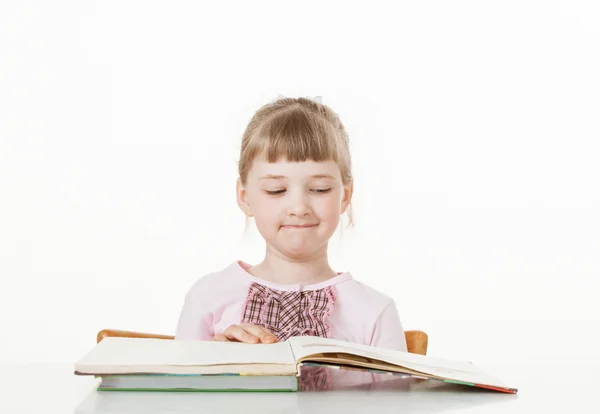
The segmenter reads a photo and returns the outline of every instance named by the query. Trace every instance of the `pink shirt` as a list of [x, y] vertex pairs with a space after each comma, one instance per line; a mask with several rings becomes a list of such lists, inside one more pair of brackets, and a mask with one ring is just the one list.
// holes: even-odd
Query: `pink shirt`
[[[281, 330], [281, 335], [308, 335], [323, 336], [355, 343], [405, 351], [407, 350], [404, 331], [398, 315], [394, 299], [354, 279], [350, 272], [340, 273], [336, 276], [319, 284], [307, 285], [278, 285], [255, 277], [248, 272], [250, 265], [239, 260], [219, 271], [208, 274], [198, 279], [186, 294], [176, 331], [175, 339], [190, 340], [212, 340], [215, 334], [224, 332], [230, 325], [238, 324], [252, 316], [255, 308], [251, 301], [259, 300], [253, 296], [267, 291], [268, 299], [277, 295], [277, 299], [295, 297], [306, 302], [305, 310], [312, 305], [313, 314], [293, 315], [295, 307], [275, 312], [272, 305], [262, 300], [263, 316], [268, 314], [267, 322], [273, 324], [284, 318], [286, 328]], [[299, 320], [306, 319], [316, 327], [321, 325], [322, 329], [307, 330], [286, 322]]]

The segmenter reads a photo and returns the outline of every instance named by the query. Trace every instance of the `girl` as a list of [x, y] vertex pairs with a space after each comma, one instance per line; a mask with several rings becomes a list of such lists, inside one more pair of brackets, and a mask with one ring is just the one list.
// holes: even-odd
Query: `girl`
[[338, 226], [341, 215], [347, 211], [352, 225], [351, 204], [353, 185], [348, 137], [340, 118], [327, 106], [310, 98], [281, 98], [260, 108], [251, 120], [242, 138], [237, 186], [237, 203], [246, 216], [254, 218], [258, 229], [267, 244], [263, 262], [253, 266], [242, 261], [236, 261], [222, 269], [199, 278], [186, 295], [176, 330], [175, 340], [200, 340], [237, 341], [249, 343], [271, 343], [285, 340], [292, 336], [308, 335], [326, 337], [367, 345], [406, 351], [405, 335], [393, 299], [354, 279], [350, 272], [335, 272], [328, 263], [328, 242]]

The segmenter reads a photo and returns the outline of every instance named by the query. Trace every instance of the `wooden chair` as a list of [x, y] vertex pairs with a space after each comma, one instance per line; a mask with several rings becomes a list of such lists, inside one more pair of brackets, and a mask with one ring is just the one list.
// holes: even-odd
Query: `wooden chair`
[[[169, 340], [173, 340], [175, 336], [131, 331], [107, 329], [103, 329], [97, 333], [97, 343], [106, 337], [117, 337], [140, 338], [153, 338]], [[428, 336], [425, 332], [417, 330], [409, 330], [405, 332], [408, 352], [411, 353], [426, 355], [428, 344]]]

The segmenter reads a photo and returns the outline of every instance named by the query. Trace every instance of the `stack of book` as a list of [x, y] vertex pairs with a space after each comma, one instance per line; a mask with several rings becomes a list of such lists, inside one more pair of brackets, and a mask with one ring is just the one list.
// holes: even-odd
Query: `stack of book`
[[316, 337], [291, 337], [288, 341], [271, 344], [248, 344], [232, 342], [165, 340], [161, 339], [106, 337], [74, 365], [74, 374], [100, 377], [98, 391], [273, 391], [290, 392], [299, 391], [298, 379], [302, 376], [302, 366], [330, 366], [339, 368], [362, 369], [381, 374], [407, 376], [422, 379], [441, 381], [514, 394], [518, 390], [502, 383], [467, 361], [456, 361], [356, 344], [338, 340]]

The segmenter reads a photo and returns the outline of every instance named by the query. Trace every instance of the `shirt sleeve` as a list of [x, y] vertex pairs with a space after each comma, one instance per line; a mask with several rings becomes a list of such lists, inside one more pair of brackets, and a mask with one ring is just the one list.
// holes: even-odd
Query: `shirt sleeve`
[[407, 352], [407, 347], [405, 333], [398, 314], [395, 302], [396, 301], [392, 300], [385, 308], [380, 315], [375, 324], [370, 345], [373, 346], [388, 349], [398, 350]]
[[179, 318], [175, 336], [175, 340], [210, 340], [214, 337], [213, 322], [212, 324], [213, 316], [209, 311], [203, 307], [203, 300], [196, 292], [193, 287], [185, 297], [183, 306]]

